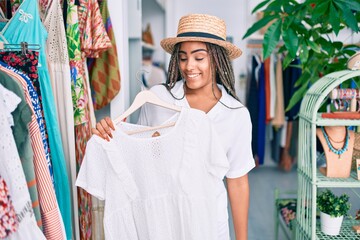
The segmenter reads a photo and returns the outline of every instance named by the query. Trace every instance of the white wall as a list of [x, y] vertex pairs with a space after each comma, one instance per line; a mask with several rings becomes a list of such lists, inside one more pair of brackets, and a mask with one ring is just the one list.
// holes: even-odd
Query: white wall
[[144, 30], [147, 24], [150, 23], [153, 38], [156, 49], [153, 56], [153, 61], [156, 62], [160, 62], [164, 64], [165, 62], [165, 53], [162, 49], [160, 45], [160, 41], [165, 37], [165, 12], [159, 5], [155, 0], [143, 0], [142, 3], [142, 29]]
[[122, 113], [129, 105], [129, 57], [128, 22], [129, 18], [127, 8], [128, 10], [127, 0], [108, 0], [108, 6], [112, 23], [117, 46], [117, 51], [119, 62], [120, 73], [121, 79], [121, 89], [119, 94], [112, 100], [110, 108], [110, 112], [103, 113], [97, 115], [97, 119], [105, 117], [103, 115], [109, 116], [114, 119]]

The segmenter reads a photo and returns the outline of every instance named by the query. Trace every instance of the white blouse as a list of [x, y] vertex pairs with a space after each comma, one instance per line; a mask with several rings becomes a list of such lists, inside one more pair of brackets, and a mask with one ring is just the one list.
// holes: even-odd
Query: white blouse
[[169, 118], [167, 122], [175, 122], [175, 126], [170, 128], [158, 129], [159, 136], [153, 137], [155, 130], [131, 135], [125, 133], [129, 131], [145, 129], [145, 126], [120, 122], [113, 134], [114, 138], [108, 142], [94, 135], [87, 144], [86, 154], [78, 175], [76, 185], [83, 188], [93, 195], [105, 201], [104, 230], [107, 239], [122, 239], [179, 240], [218, 239], [218, 222], [217, 199], [224, 186], [222, 181], [229, 168], [229, 164], [216, 132], [205, 113], [198, 110], [183, 108], [180, 112]]

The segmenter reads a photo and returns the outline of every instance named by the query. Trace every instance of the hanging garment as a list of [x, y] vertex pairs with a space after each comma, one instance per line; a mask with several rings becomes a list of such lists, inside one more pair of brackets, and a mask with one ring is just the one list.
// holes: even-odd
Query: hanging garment
[[89, 115], [88, 117], [87, 107], [88, 101], [86, 92], [84, 88], [86, 84], [86, 78], [84, 66], [82, 61], [80, 41], [80, 37], [77, 7], [74, 3], [74, 0], [66, 0], [68, 1], [66, 33], [70, 65], [72, 85], [72, 94], [74, 113], [74, 124], [77, 125], [89, 121]]
[[[52, 0], [50, 4], [46, 9], [46, 14], [43, 22], [48, 32], [47, 47], [46, 47], [48, 59], [49, 72], [51, 77], [51, 83], [59, 121], [62, 141], [67, 167], [67, 172], [70, 173], [71, 179], [64, 179], [60, 184], [64, 184], [65, 186], [69, 186], [69, 180], [70, 180], [73, 191], [76, 191], [75, 183], [76, 175], [75, 145], [74, 122], [72, 102], [71, 82], [69, 61], [65, 29], [63, 23], [62, 11], [59, 0]], [[64, 204], [60, 207], [66, 230], [67, 240], [72, 238], [72, 224], [71, 214], [72, 206], [70, 198], [70, 188], [66, 187], [59, 188], [69, 192], [62, 192], [66, 197], [63, 201], [59, 201], [59, 205]]]
[[[285, 69], [283, 73], [283, 77], [284, 97], [284, 103], [285, 107], [287, 107], [289, 103], [291, 98], [294, 94], [294, 93], [300, 88], [295, 86], [296, 81], [298, 80], [302, 73], [302, 72], [301, 68], [295, 67], [292, 66], [301, 64], [299, 59], [295, 59], [290, 65], [290, 66]], [[285, 116], [286, 116], [288, 121], [290, 121], [294, 120], [297, 116], [300, 109], [300, 107], [301, 101], [300, 101], [292, 107], [291, 110], [285, 112]]]
[[284, 125], [285, 119], [285, 114], [284, 97], [283, 81], [282, 62], [281, 55], [279, 54], [277, 58], [276, 67], [276, 72], [275, 76], [276, 80], [276, 90], [277, 94], [276, 95], [275, 116], [271, 123], [276, 129], [280, 128]]
[[[226, 177], [231, 178], [237, 178], [243, 176], [249, 172], [255, 165], [251, 149], [251, 134], [252, 126], [249, 113], [246, 107], [237, 100], [228, 94], [224, 86], [217, 84], [222, 94], [220, 99], [216, 105], [206, 114], [211, 120], [214, 126], [216, 131], [219, 135], [220, 142], [226, 153], [228, 161], [231, 169], [226, 173]], [[151, 89], [158, 97], [164, 101], [181, 107], [190, 108], [190, 105], [185, 96], [184, 87], [184, 81], [178, 81], [171, 90], [171, 93], [162, 85], [155, 86]], [[163, 124], [166, 120], [174, 114], [173, 111], [164, 108], [160, 108], [152, 104], [145, 104], [141, 109], [138, 123], [149, 126], [155, 126]], [[226, 189], [222, 186], [219, 190], [221, 192], [218, 196], [218, 215], [219, 239], [228, 239], [231, 222], [229, 223], [227, 193]], [[235, 109], [230, 109], [225, 106], [233, 107]]]
[[80, 34], [81, 46], [82, 53], [84, 57], [88, 57], [97, 58], [101, 52], [108, 50], [112, 47], [111, 42], [107, 34], [102, 18], [99, 6], [97, 0], [80, 0], [80, 6], [78, 7], [79, 25]]
[[[74, 122], [75, 138], [76, 169], [80, 168], [85, 152], [87, 142], [91, 135], [91, 129], [88, 105], [89, 100], [86, 85], [87, 87], [85, 70], [81, 54], [80, 37], [77, 6], [74, 4], [74, 0], [67, 0], [67, 17], [66, 34], [69, 54], [71, 74], [72, 94], [74, 113]], [[75, 222], [75, 230], [77, 238], [84, 239], [91, 239], [91, 231], [92, 217], [91, 213], [92, 209], [91, 195], [82, 189], [77, 187], [77, 191], [73, 193], [77, 200], [73, 202], [74, 206], [78, 211], [74, 211], [74, 217], [79, 220]]]
[[265, 66], [267, 66], [263, 63], [260, 68], [259, 73], [258, 86], [259, 90], [258, 100], [259, 104], [258, 125], [258, 160], [260, 165], [264, 164], [265, 152], [265, 148], [266, 126], [266, 85]]
[[16, 212], [19, 225], [17, 230], [9, 236], [9, 239], [45, 239], [45, 237], [41, 231], [37, 226], [35, 218], [32, 210], [30, 198], [24, 174], [22, 169], [15, 142], [12, 134], [11, 127], [13, 123], [11, 112], [16, 109], [17, 105], [22, 100], [13, 93], [0, 85], [0, 140], [0, 156], [3, 156], [0, 160], [0, 174], [4, 179], [8, 185], [10, 194], [12, 196], [14, 208]]
[[199, 110], [183, 108], [181, 112], [170, 118], [168, 122], [176, 121], [175, 127], [157, 130], [160, 136], [152, 138], [153, 132], [146, 132], [129, 136], [124, 132], [134, 130], [142, 130], [143, 126], [122, 122], [114, 133], [114, 138], [109, 142], [95, 136], [88, 143], [85, 159], [79, 173], [76, 184], [100, 199], [106, 199], [104, 223], [106, 239], [154, 239], [159, 240], [166, 239], [190, 239], [218, 239], [218, 228], [217, 199], [219, 186], [224, 187], [222, 180], [229, 169], [229, 165], [226, 155], [215, 131], [205, 113]]
[[41, 46], [40, 51], [38, 69], [39, 79], [45, 118], [47, 125], [47, 129], [49, 136], [50, 153], [53, 166], [56, 195], [59, 203], [61, 212], [68, 211], [68, 209], [64, 209], [64, 205], [70, 207], [70, 203], [63, 204], [63, 201], [68, 201], [69, 185], [67, 184], [62, 184], [64, 180], [62, 179], [68, 179], [65, 163], [64, 151], [62, 146], [62, 142], [56, 112], [53, 108], [56, 108], [48, 70], [45, 50], [47, 33], [40, 19], [37, 0], [24, 0], [14, 15], [1, 32], [1, 34], [5, 41], [12, 43], [19, 43], [24, 41], [29, 43], [38, 44]]
[[100, 9], [103, 23], [105, 27], [107, 34], [111, 42], [112, 47], [109, 49], [99, 54], [98, 58], [88, 58], [87, 61], [90, 81], [92, 93], [92, 97], [94, 104], [95, 111], [96, 110], [100, 109], [110, 103], [111, 100], [117, 95], [120, 90], [120, 71], [119, 67], [115, 37], [108, 9], [106, 0], [99, 0]]
[[[41, 115], [38, 111], [34, 110], [36, 117], [33, 114], [31, 123], [29, 125], [30, 134], [32, 147], [34, 155], [34, 166], [36, 178], [38, 186], [40, 207], [45, 236], [48, 239], [64, 239], [65, 237], [62, 232], [62, 227], [63, 223], [61, 220], [55, 194], [47, 164], [46, 159], [43, 142], [40, 131], [40, 127], [41, 121], [38, 122], [36, 118], [41, 119]], [[9, 66], [6, 68], [0, 65], [0, 70], [9, 75], [20, 83], [24, 91], [26, 101], [28, 105], [32, 105], [34, 109], [40, 108], [38, 104], [39, 100], [37, 97], [36, 92], [29, 78], [25, 75]], [[0, 64], [4, 64], [1, 61]], [[12, 70], [6, 69], [11, 68]]]
[[27, 75], [31, 80], [33, 87], [37, 94], [37, 98], [39, 99], [38, 104], [39, 108], [34, 110], [39, 112], [42, 116], [37, 117], [41, 132], [47, 161], [50, 175], [54, 185], [53, 170], [52, 163], [50, 153], [46, 124], [44, 117], [42, 102], [40, 87], [38, 76], [37, 66], [38, 62], [38, 52], [34, 51], [30, 51], [27, 55], [24, 56], [21, 51], [6, 51], [4, 52], [0, 52], [0, 57], [1, 65], [5, 67], [10, 66], [15, 68], [27, 74]]
[[271, 110], [269, 109], [271, 109], [270, 104], [271, 106], [271, 95], [270, 78], [270, 57], [269, 57], [263, 61], [264, 66], [264, 73], [265, 91], [265, 114], [266, 124], [268, 124], [271, 120], [271, 113], [270, 115]]
[[13, 92], [22, 100], [17, 107], [12, 113], [14, 121], [14, 126], [12, 127], [12, 131], [19, 155], [26, 180], [32, 203], [33, 210], [37, 224], [42, 229], [42, 224], [40, 212], [40, 208], [38, 198], [38, 192], [34, 169], [34, 165], [33, 160], [34, 155], [32, 150], [28, 126], [32, 119], [32, 115], [34, 114], [33, 108], [27, 104], [22, 86], [16, 80], [12, 78], [4, 72], [0, 71], [0, 82], [4, 87]]
[[247, 100], [246, 102], [249, 103], [247, 107], [249, 111], [251, 119], [251, 122], [254, 123], [252, 131], [252, 140], [251, 142], [252, 152], [255, 157], [258, 153], [258, 127], [255, 123], [259, 122], [258, 121], [259, 109], [258, 94], [259, 96], [258, 89], [258, 85], [257, 83], [258, 81], [256, 77], [256, 69], [259, 64], [257, 60], [256, 61], [257, 56], [253, 56], [252, 59], [252, 63], [250, 80], [248, 93]]
[[3, 177], [0, 176], [0, 210], [1, 208], [0, 215], [0, 239], [7, 237], [18, 229], [18, 223], [15, 210], [14, 209], [7, 185]]
[[64, 152], [62, 146], [62, 142], [57, 118], [55, 108], [54, 98], [51, 86], [49, 74], [47, 67], [47, 62], [45, 50], [47, 33], [40, 19], [37, 0], [24, 0], [14, 15], [9, 21], [1, 32], [1, 37], [7, 42], [15, 44], [16, 43], [26, 42], [40, 45], [39, 60], [38, 69], [39, 79], [45, 118], [47, 125], [47, 129], [49, 137], [50, 153], [53, 166], [56, 196], [62, 213], [69, 210], [62, 207], [67, 205], [63, 202], [69, 202], [69, 186], [62, 182], [64, 178], [68, 179], [65, 162]]

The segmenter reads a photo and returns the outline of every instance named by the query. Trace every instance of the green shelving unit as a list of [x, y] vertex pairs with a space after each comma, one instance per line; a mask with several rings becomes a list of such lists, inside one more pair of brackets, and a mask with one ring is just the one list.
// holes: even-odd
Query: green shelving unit
[[335, 88], [345, 81], [360, 75], [360, 70], [355, 71], [345, 70], [329, 74], [316, 81], [307, 92], [302, 101], [299, 114], [299, 134], [298, 157], [298, 184], [296, 226], [296, 239], [300, 240], [307, 239], [315, 240], [330, 239], [359, 239], [360, 236], [355, 234], [351, 226], [356, 224], [351, 220], [344, 220], [340, 235], [334, 237], [323, 234], [320, 229], [319, 220], [316, 219], [316, 197], [318, 188], [360, 188], [360, 182], [356, 177], [356, 173], [352, 172], [350, 177], [345, 179], [335, 178], [329, 178], [322, 175], [317, 168], [316, 151], [316, 128], [319, 126], [360, 126], [360, 120], [340, 119], [325, 119], [320, 116], [319, 109], [327, 99], [330, 92]]

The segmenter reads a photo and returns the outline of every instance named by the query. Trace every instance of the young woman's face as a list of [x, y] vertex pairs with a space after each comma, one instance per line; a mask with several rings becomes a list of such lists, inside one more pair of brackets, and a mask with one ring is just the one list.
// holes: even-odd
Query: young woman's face
[[211, 90], [212, 78], [210, 63], [210, 57], [207, 51], [206, 43], [200, 42], [183, 42], [180, 47], [179, 54], [179, 59], [180, 69], [186, 81], [186, 86], [190, 89], [195, 90], [208, 87], [210, 87]]

